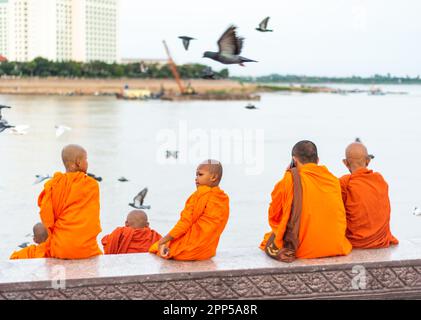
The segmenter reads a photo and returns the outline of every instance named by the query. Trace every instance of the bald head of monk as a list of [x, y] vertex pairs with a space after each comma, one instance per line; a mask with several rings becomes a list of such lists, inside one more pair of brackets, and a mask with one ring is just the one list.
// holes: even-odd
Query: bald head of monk
[[198, 167], [196, 171], [196, 187], [202, 186], [206, 186], [213, 187], [219, 186], [223, 175], [223, 169], [222, 165], [219, 161], [210, 159], [201, 163]]
[[46, 228], [45, 227], [42, 223], [37, 223], [33, 228], [33, 235], [34, 233], [33, 239], [34, 243], [39, 244], [46, 242], [48, 237], [48, 233]]
[[67, 172], [80, 172], [87, 173], [88, 168], [87, 153], [85, 149], [81, 146], [72, 144], [67, 146], [63, 148], [62, 153], [62, 160]]
[[148, 219], [148, 218], [145, 212], [141, 210], [134, 210], [129, 213], [126, 220], [125, 225], [126, 227], [130, 227], [136, 229], [141, 229], [149, 226]]
[[318, 152], [317, 147], [313, 142], [306, 140], [298, 142], [292, 149], [292, 154], [293, 162], [294, 166], [299, 167], [303, 165], [311, 163], [318, 164], [319, 162]]
[[352, 173], [357, 170], [363, 168], [367, 168], [373, 156], [369, 155], [368, 151], [365, 145], [358, 142], [356, 142], [349, 145], [346, 150], [346, 157], [343, 161], [344, 164], [349, 170]]

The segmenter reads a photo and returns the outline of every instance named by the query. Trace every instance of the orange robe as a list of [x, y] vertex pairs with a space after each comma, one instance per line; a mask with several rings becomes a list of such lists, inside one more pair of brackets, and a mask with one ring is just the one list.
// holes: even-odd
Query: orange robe
[[99, 189], [98, 183], [92, 178], [81, 172], [75, 173], [56, 173], [52, 179], [46, 183], [44, 189], [40, 195], [38, 201], [41, 219], [48, 232], [49, 236], [46, 243], [46, 257], [50, 258], [67, 259], [83, 259], [88, 258], [102, 254], [96, 239], [101, 230], [100, 221], [100, 212]]
[[43, 243], [42, 244], [29, 246], [13, 253], [10, 258], [11, 260], [24, 259], [32, 259], [45, 258], [45, 249], [46, 245], [47, 244]]
[[[229, 216], [229, 197], [218, 187], [200, 186], [195, 193], [192, 194], [187, 201], [184, 209], [181, 213], [180, 219], [173, 229], [168, 233], [175, 239], [169, 243], [170, 254], [166, 259], [185, 260], [183, 261], [206, 260], [215, 256], [220, 237], [227, 223]], [[151, 253], [158, 253], [158, 243], [155, 243], [150, 250]]]
[[390, 218], [391, 210], [388, 192], [388, 185], [380, 174], [364, 168], [362, 168], [349, 175], [345, 175], [340, 179], [342, 191], [342, 196], [345, 206], [347, 217], [347, 237], [355, 248], [385, 248], [399, 243], [397, 239], [391, 234], [390, 227]]
[[[300, 169], [303, 197], [302, 212], [299, 233], [299, 244], [295, 257], [307, 259], [345, 255], [349, 254], [353, 248], [350, 243], [346, 238], [346, 218], [345, 211], [341, 196], [341, 190], [339, 180], [329, 172], [325, 166], [319, 166], [315, 164], [306, 164]], [[291, 212], [293, 196], [293, 180], [292, 175], [288, 170], [283, 179], [276, 185], [272, 194], [272, 201], [269, 208], [269, 223], [272, 231], [266, 234], [260, 247], [263, 251], [272, 232], [276, 234], [275, 243], [278, 248], [283, 248], [283, 239]]]
[[160, 240], [163, 237], [158, 233], [148, 227], [140, 229], [136, 229], [129, 227], [122, 227], [116, 229], [109, 235], [103, 236], [102, 242], [104, 249], [105, 254], [122, 254], [141, 253], [145, 253], [149, 252], [149, 248], [156, 242]]

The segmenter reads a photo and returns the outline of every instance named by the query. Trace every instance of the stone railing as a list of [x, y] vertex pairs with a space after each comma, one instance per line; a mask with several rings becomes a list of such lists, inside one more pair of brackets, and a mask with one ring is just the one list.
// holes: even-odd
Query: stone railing
[[164, 299], [168, 300], [229, 299], [332, 299], [421, 298], [421, 240], [403, 241], [399, 246], [378, 250], [354, 250], [349, 256], [325, 259], [299, 260], [291, 264], [286, 264], [272, 260], [256, 248], [221, 251], [212, 260], [200, 262], [188, 262], [166, 261], [149, 254], [142, 254], [111, 256], [103, 256], [87, 260], [75, 261], [63, 261], [51, 259], [8, 261], [0, 262], [0, 299], [148, 299], [153, 300]]

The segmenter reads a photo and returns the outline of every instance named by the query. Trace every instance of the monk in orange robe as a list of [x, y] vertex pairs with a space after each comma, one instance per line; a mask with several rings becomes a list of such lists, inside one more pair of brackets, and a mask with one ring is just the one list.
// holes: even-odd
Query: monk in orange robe
[[[352, 246], [345, 236], [346, 228], [346, 218], [345, 211], [341, 196], [341, 190], [339, 180], [324, 166], [318, 166], [319, 160], [316, 145], [309, 141], [301, 141], [294, 146], [292, 153], [292, 162], [291, 167], [296, 167], [299, 173], [302, 189], [302, 207], [297, 234], [297, 248], [295, 252], [295, 258], [317, 258], [346, 255], [351, 252]], [[291, 172], [287, 170], [283, 178], [275, 187], [272, 193], [272, 201], [269, 208], [269, 222], [272, 232], [266, 234], [260, 248], [264, 251], [269, 240], [274, 234], [274, 243], [280, 251], [284, 246], [284, 237], [290, 217], [294, 194], [293, 179]]]
[[345, 165], [349, 170], [351, 174], [343, 176], [340, 180], [341, 184], [343, 203], [344, 201], [347, 217], [347, 229], [346, 236], [351, 242], [354, 248], [385, 248], [399, 243], [397, 239], [393, 236], [390, 230], [390, 218], [391, 210], [388, 192], [388, 185], [381, 174], [368, 169], [368, 166], [372, 158], [368, 153], [367, 148], [361, 143], [352, 143], [346, 150], [346, 157], [343, 161]]
[[105, 254], [120, 254], [143, 253], [149, 252], [149, 248], [156, 242], [160, 240], [162, 237], [159, 233], [149, 228], [148, 218], [145, 212], [140, 210], [134, 210], [128, 214], [125, 225], [126, 226], [115, 229], [110, 235], [103, 236], [102, 242]]
[[197, 190], [188, 199], [179, 221], [168, 234], [150, 248], [150, 253], [155, 253], [165, 259], [171, 259], [189, 261], [202, 260], [206, 260], [215, 256], [220, 237], [227, 223], [229, 215], [229, 197], [220, 189], [219, 185], [222, 178], [223, 170], [221, 162], [213, 160], [208, 160], [199, 165], [196, 174], [196, 182]]
[[45, 258], [45, 243], [48, 237], [48, 233], [46, 229], [42, 223], [37, 223], [33, 228], [33, 234], [34, 232], [33, 240], [36, 245], [32, 245], [22, 249], [13, 253], [10, 258], [11, 260], [24, 259], [30, 259]]
[[44, 189], [38, 199], [41, 219], [48, 231], [49, 236], [46, 245], [46, 257], [50, 258], [67, 259], [83, 259], [93, 257], [102, 254], [97, 242], [97, 236], [101, 232], [100, 219], [100, 210], [99, 187], [97, 181], [87, 175], [88, 164], [87, 157], [87, 152], [81, 147], [77, 145], [69, 145], [64, 148], [62, 152], [62, 157], [63, 163], [66, 169], [66, 173], [55, 173], [54, 177], [46, 183]]

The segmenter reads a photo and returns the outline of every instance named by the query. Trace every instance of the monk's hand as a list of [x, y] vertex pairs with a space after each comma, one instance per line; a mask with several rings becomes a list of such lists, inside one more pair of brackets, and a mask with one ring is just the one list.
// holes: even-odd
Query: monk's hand
[[164, 258], [167, 258], [169, 256], [170, 250], [170, 249], [167, 243], [160, 245], [159, 248], [159, 255]]

